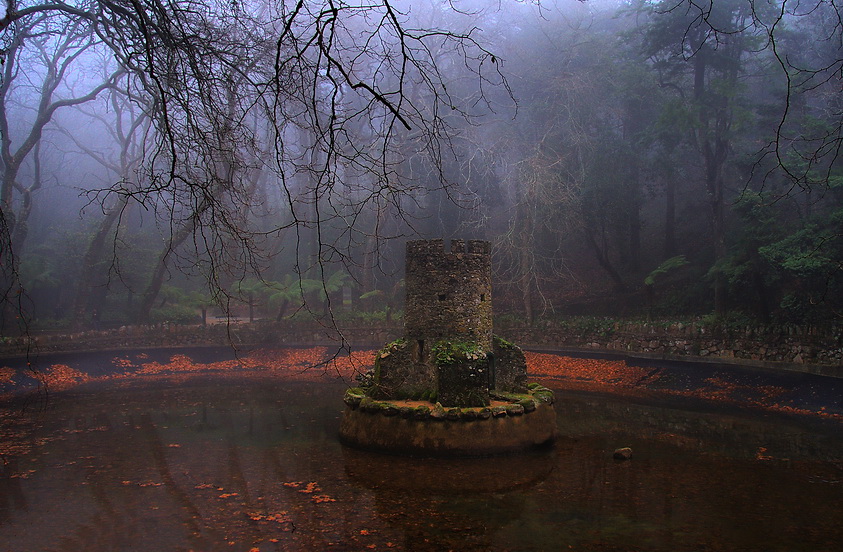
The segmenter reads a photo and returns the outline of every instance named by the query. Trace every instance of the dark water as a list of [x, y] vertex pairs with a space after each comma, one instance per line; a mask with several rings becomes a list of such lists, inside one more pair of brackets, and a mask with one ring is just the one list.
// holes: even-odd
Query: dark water
[[[54, 396], [47, 411], [22, 415], [1, 410], [4, 465], [0, 477], [0, 551], [49, 550], [418, 550], [685, 550], [838, 551], [843, 540], [843, 434], [840, 427], [762, 413], [688, 410], [592, 395], [557, 392], [561, 439], [550, 452], [493, 458], [450, 460], [383, 456], [345, 448], [336, 441], [343, 385], [304, 383], [233, 383], [208, 381], [178, 387], [106, 388]], [[612, 460], [613, 449], [631, 445], [635, 456], [625, 463]]]

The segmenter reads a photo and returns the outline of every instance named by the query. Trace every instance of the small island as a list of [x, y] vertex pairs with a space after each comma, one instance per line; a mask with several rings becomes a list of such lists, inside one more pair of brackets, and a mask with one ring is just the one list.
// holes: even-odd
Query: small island
[[347, 445], [389, 453], [447, 456], [476, 456], [515, 452], [551, 445], [557, 434], [553, 392], [539, 385], [527, 383], [525, 356], [520, 348], [494, 335], [492, 326], [491, 244], [481, 240], [452, 240], [446, 252], [444, 239], [408, 241], [406, 248], [406, 288], [404, 337], [387, 344], [378, 353], [373, 371], [360, 387], [349, 389], [343, 398], [346, 405], [340, 429], [341, 440]]

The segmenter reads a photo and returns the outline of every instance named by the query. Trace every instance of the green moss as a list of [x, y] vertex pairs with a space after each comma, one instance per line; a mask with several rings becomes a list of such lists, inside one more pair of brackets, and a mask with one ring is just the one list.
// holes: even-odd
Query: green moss
[[496, 406], [491, 408], [491, 413], [493, 417], [501, 417], [506, 416], [506, 406]]
[[523, 407], [525, 412], [531, 412], [537, 409], [537, 404], [533, 398], [526, 398], [521, 400], [515, 403]]
[[529, 393], [522, 394], [500, 391], [495, 390], [490, 392], [490, 396], [495, 399], [502, 400], [515, 403], [523, 399], [529, 399], [532, 395]]
[[394, 340], [388, 343], [379, 351], [379, 355], [386, 356], [391, 353], [404, 348], [407, 344], [407, 340], [403, 337]]
[[424, 405], [420, 405], [414, 409], [413, 414], [413, 418], [419, 420], [423, 420], [429, 418], [431, 414], [430, 408]]
[[533, 394], [534, 399], [546, 404], [553, 404], [555, 400], [555, 397], [552, 391], [546, 388], [539, 388], [534, 391]]
[[477, 420], [478, 414], [476, 410], [472, 408], [463, 408], [460, 413], [460, 418], [464, 420]]
[[502, 349], [520, 349], [518, 346], [498, 336], [493, 336], [493, 344], [498, 347]]
[[476, 360], [485, 358], [486, 354], [477, 342], [471, 341], [463, 341], [441, 340], [432, 345], [431, 352], [438, 365], [452, 364], [461, 361], [470, 360]]
[[510, 404], [506, 408], [507, 415], [512, 416], [518, 416], [524, 414], [525, 409], [522, 405], [518, 404]]
[[526, 408], [528, 404], [532, 404], [535, 408], [540, 403], [553, 404], [555, 399], [553, 392], [551, 390], [536, 383], [532, 383], [528, 385], [529, 392], [525, 394], [514, 393], [498, 391], [494, 391], [490, 393], [491, 397], [498, 400], [503, 400], [511, 403], [520, 404]]
[[365, 397], [365, 394], [362, 389], [358, 388], [352, 388], [347, 390], [343, 398], [343, 402], [351, 408], [354, 409], [358, 408]]
[[402, 349], [407, 346], [407, 342], [405, 338], [400, 338], [388, 343], [380, 350], [376, 356], [374, 366], [374, 374], [373, 378], [376, 385], [380, 382], [381, 376], [381, 359], [386, 357]]
[[370, 397], [366, 396], [367, 397], [363, 397], [359, 404], [359, 408], [365, 412], [373, 412], [378, 410], [378, 404], [375, 400]]

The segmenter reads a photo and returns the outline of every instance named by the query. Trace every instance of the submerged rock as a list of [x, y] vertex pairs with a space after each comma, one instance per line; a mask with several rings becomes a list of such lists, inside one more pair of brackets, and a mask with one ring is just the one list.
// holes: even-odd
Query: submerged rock
[[632, 450], [629, 446], [616, 449], [613, 453], [613, 458], [617, 460], [629, 460], [632, 456]]

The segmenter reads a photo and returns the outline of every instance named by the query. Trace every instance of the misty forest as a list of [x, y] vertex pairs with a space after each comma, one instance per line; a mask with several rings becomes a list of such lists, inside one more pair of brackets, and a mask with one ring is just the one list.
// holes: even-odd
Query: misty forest
[[716, 319], [758, 324], [833, 326], [843, 313], [843, 134], [843, 20], [836, 0], [376, 0], [372, 2], [319, 1], [7, 0], [0, 26], [0, 115], [2, 336], [45, 330], [69, 331], [166, 322], [194, 324], [225, 315], [278, 320], [304, 317], [368, 321], [399, 320], [403, 303], [403, 242], [416, 238], [478, 238], [492, 241], [496, 316], [528, 324], [574, 315], [643, 319]]
[[5, 0], [0, 11], [0, 550], [405, 551], [831, 551], [843, 541], [843, 126], [843, 0]]

